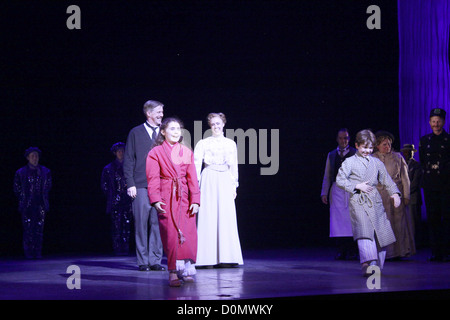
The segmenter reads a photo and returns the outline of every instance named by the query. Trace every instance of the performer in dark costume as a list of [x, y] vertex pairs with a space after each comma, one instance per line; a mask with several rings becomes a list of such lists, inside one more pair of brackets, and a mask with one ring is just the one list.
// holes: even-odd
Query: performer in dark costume
[[439, 108], [435, 108], [430, 111], [429, 123], [433, 133], [420, 137], [419, 146], [419, 158], [424, 170], [422, 187], [424, 191], [424, 195], [429, 228], [430, 244], [432, 252], [431, 261], [442, 261], [446, 262], [450, 261], [450, 134], [444, 129], [446, 112], [445, 110]]
[[19, 201], [19, 211], [21, 214], [23, 229], [23, 246], [25, 257], [31, 259], [42, 258], [43, 233], [45, 217], [49, 209], [49, 192], [52, 186], [51, 171], [47, 168], [39, 164], [39, 160], [41, 155], [41, 150], [36, 147], [30, 147], [25, 152], [25, 156], [29, 163], [15, 172], [13, 189]]
[[115, 255], [125, 255], [129, 254], [132, 219], [132, 212], [131, 199], [127, 194], [127, 186], [123, 171], [123, 163], [125, 144], [121, 142], [117, 142], [111, 148], [111, 152], [116, 156], [115, 160], [104, 167], [101, 178], [101, 188], [107, 199], [106, 206], [106, 212], [111, 218], [111, 226], [112, 244]]

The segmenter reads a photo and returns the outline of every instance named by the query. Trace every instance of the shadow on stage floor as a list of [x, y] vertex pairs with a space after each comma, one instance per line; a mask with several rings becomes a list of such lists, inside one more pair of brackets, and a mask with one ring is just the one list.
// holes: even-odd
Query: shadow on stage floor
[[[441, 298], [448, 299], [450, 286], [450, 263], [428, 262], [428, 250], [420, 250], [417, 255], [402, 261], [387, 261], [379, 279], [380, 288], [369, 289], [367, 284], [369, 279], [362, 277], [358, 261], [334, 261], [334, 251], [328, 248], [302, 248], [286, 250], [257, 250], [244, 252], [244, 266], [228, 268], [198, 269], [195, 284], [185, 284], [179, 288], [169, 288], [167, 280], [168, 276], [167, 272], [143, 272], [136, 269], [134, 256], [115, 257], [110, 255], [95, 254], [51, 255], [39, 260], [28, 260], [21, 258], [0, 258], [0, 299], [5, 300], [221, 300], [276, 299], [324, 299], [405, 298]], [[79, 278], [70, 270], [69, 266], [79, 266]]]

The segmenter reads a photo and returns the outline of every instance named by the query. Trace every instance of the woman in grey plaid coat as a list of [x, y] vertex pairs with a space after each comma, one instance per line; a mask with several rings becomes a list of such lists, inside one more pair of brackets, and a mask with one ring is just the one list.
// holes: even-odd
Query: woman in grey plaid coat
[[379, 265], [381, 269], [384, 263], [386, 246], [396, 241], [391, 225], [386, 215], [381, 197], [376, 188], [378, 183], [384, 185], [389, 194], [394, 200], [394, 206], [398, 207], [400, 204], [400, 192], [396, 185], [389, 176], [384, 165], [380, 160], [369, 155], [372, 153], [375, 140], [375, 135], [369, 130], [363, 130], [357, 133], [355, 146], [359, 150], [355, 155], [345, 160], [338, 172], [336, 179], [336, 184], [341, 188], [350, 193], [350, 212], [353, 234], [353, 238], [357, 241], [360, 255], [360, 261], [365, 275], [369, 265]]

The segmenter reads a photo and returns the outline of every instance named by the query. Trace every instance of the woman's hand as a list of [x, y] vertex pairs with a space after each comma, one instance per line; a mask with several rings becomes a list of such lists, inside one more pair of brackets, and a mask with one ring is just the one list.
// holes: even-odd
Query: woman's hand
[[163, 213], [167, 212], [161, 207], [166, 204], [162, 202], [156, 202], [154, 205], [154, 206], [158, 212], [159, 213]]
[[190, 216], [194, 216], [197, 212], [198, 214], [199, 209], [199, 205], [194, 203], [193, 205], [192, 203], [189, 209], [190, 213], [189, 214]]
[[397, 193], [391, 196], [392, 199], [393, 197], [394, 203], [394, 207], [396, 208], [400, 206], [401, 202], [400, 196]]

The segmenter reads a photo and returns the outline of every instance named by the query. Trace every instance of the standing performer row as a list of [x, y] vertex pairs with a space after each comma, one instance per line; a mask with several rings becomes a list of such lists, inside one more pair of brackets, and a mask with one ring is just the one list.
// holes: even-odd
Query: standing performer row
[[[321, 195], [322, 202], [327, 204], [330, 199], [330, 237], [345, 239], [351, 235], [357, 244], [364, 275], [370, 264], [376, 264], [382, 268], [385, 259], [398, 259], [416, 254], [415, 238], [416, 230], [422, 231], [420, 226], [421, 216], [420, 212], [421, 200], [420, 187], [424, 190], [426, 207], [430, 233], [431, 261], [449, 261], [450, 247], [450, 140], [449, 135], [444, 129], [446, 111], [437, 107], [431, 110], [429, 123], [433, 132], [420, 138], [419, 150], [420, 164], [412, 158], [416, 150], [412, 144], [403, 144], [402, 154], [392, 151], [393, 135], [385, 131], [378, 131], [375, 135], [369, 130], [361, 130], [356, 137], [356, 154], [352, 155], [348, 146], [349, 135], [346, 129], [339, 130], [337, 138], [338, 148], [328, 154]], [[341, 241], [337, 259], [348, 259], [351, 247], [344, 246], [345, 242]]]
[[[193, 151], [181, 144], [182, 122], [172, 117], [163, 121], [163, 103], [150, 100], [145, 103], [143, 111], [148, 121], [130, 130], [125, 148], [122, 143], [114, 144], [111, 150], [117, 157], [116, 161], [105, 167], [102, 177], [103, 189], [108, 198], [107, 212], [111, 213], [117, 230], [121, 229], [124, 233], [115, 232], [117, 252], [127, 252], [130, 217], [128, 197], [112, 197], [108, 186], [115, 182], [119, 191], [125, 188], [131, 200], [135, 225], [136, 252], [139, 270], [165, 270], [161, 263], [164, 248], [168, 256], [170, 285], [179, 286], [183, 281], [193, 281], [195, 266], [230, 265], [243, 264], [236, 219], [235, 197], [238, 185], [237, 148], [233, 140], [225, 138], [223, 134], [226, 118], [222, 113], [212, 113], [207, 117], [213, 136], [200, 141]], [[338, 148], [328, 155], [322, 195], [322, 202], [327, 203], [328, 192], [331, 187], [330, 237], [353, 237], [357, 242], [361, 263], [366, 267], [376, 261], [382, 266], [385, 258], [409, 256], [416, 253], [410, 217], [403, 211], [418, 188], [415, 183], [415, 192], [407, 177], [411, 168], [420, 166], [408, 158], [408, 166], [400, 155], [391, 151], [393, 139], [389, 133], [378, 132], [375, 136], [370, 130], [359, 131], [355, 144], [357, 152], [348, 146], [349, 136], [345, 129], [338, 133]], [[433, 132], [420, 138], [419, 153], [423, 171], [423, 187], [430, 231], [431, 261], [450, 261], [450, 136], [444, 129], [446, 112], [441, 108], [431, 110], [429, 123]], [[41, 258], [44, 221], [49, 208], [48, 196], [52, 183], [51, 170], [39, 164], [41, 152], [37, 147], [32, 147], [24, 151], [28, 164], [17, 171], [14, 178], [14, 192], [18, 198], [23, 227], [23, 247], [27, 258]], [[417, 151], [413, 145], [405, 145], [403, 152]], [[122, 171], [122, 155], [124, 180], [115, 173]], [[350, 219], [343, 211], [350, 209]], [[379, 150], [371, 156], [374, 146]], [[420, 201], [414, 199], [416, 210]], [[341, 198], [341, 204], [331, 202]]]
[[[182, 144], [182, 122], [175, 118], [163, 119], [164, 105], [157, 101], [149, 100], [144, 105], [144, 111], [147, 121], [131, 130], [126, 142], [124, 161], [124, 172], [127, 182], [127, 192], [132, 199], [136, 233], [136, 248], [139, 270], [166, 270], [161, 264], [163, 250], [168, 257], [169, 286], [179, 286], [185, 282], [193, 282], [196, 271], [195, 265], [243, 264], [242, 256], [238, 233], [234, 200], [238, 184], [237, 149], [234, 141], [223, 136], [223, 128], [226, 122], [224, 114], [212, 114], [207, 118], [214, 136], [200, 141], [193, 152]], [[196, 217], [198, 212], [198, 226]]]

